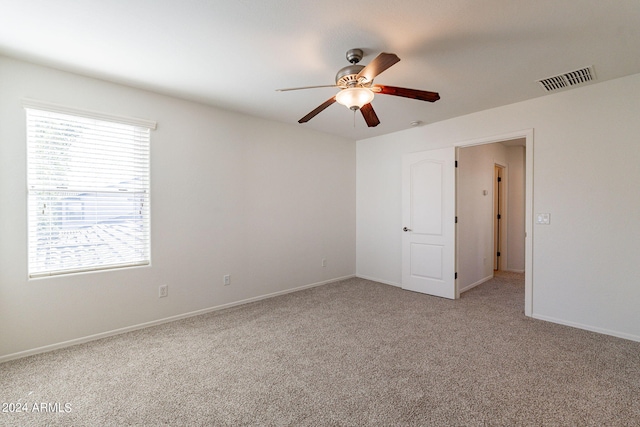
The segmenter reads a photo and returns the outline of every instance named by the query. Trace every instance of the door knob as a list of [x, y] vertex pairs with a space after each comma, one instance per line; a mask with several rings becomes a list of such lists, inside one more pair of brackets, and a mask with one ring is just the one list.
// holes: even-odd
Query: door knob
[[404, 226], [403, 231], [406, 232], [412, 231], [412, 230], [406, 227], [405, 228]]

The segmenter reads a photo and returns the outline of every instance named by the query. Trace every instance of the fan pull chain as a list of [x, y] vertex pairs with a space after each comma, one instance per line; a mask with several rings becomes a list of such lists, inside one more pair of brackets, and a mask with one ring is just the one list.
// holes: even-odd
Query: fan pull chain
[[355, 127], [356, 121], [356, 111], [354, 108], [353, 113], [353, 126], [355, 129], [356, 125]]

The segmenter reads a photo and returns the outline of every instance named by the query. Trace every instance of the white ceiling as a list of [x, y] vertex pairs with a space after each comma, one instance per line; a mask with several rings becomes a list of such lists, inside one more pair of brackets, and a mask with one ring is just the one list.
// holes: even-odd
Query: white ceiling
[[[356, 139], [361, 139], [409, 128], [412, 121], [430, 123], [502, 105], [547, 95], [536, 80], [593, 65], [599, 82], [640, 72], [640, 0], [346, 0], [0, 0], [0, 54], [204, 103], [252, 115]], [[344, 53], [351, 48], [361, 48], [365, 51], [364, 66], [381, 51], [396, 53], [402, 60], [376, 78], [375, 83], [440, 92], [441, 100], [431, 103], [378, 94], [372, 103], [382, 123], [377, 128], [368, 128], [359, 113], [355, 121], [352, 112], [336, 103], [302, 126], [296, 121], [337, 92], [335, 87], [276, 93], [277, 88], [333, 84], [336, 71], [348, 64]]]

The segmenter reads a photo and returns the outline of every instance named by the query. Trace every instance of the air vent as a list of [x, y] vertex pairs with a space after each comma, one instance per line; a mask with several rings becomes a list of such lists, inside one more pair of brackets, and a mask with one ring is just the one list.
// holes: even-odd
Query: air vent
[[595, 73], [592, 66], [559, 75], [540, 80], [538, 81], [544, 89], [548, 92], [582, 84], [595, 80]]

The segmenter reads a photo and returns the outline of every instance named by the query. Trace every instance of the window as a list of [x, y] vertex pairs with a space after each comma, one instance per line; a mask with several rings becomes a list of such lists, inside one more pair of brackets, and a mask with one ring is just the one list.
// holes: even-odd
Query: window
[[150, 264], [149, 160], [150, 142], [150, 130], [155, 128], [155, 123], [142, 120], [107, 116], [97, 113], [79, 111], [35, 101], [25, 101], [27, 120], [27, 156], [29, 277], [34, 277]]

